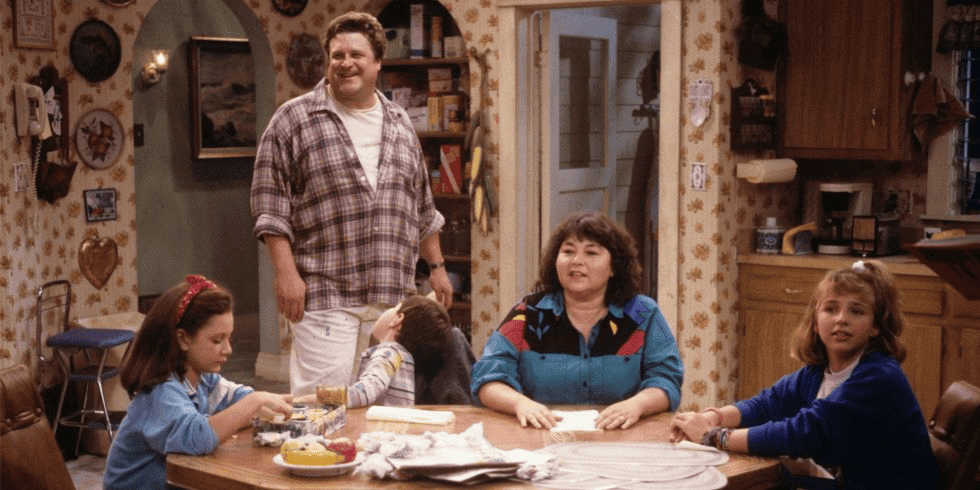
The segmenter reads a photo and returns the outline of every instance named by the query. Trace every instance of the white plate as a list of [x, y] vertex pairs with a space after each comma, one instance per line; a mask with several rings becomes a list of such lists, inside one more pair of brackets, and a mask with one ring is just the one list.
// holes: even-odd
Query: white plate
[[276, 454], [273, 458], [273, 462], [279, 466], [290, 470], [294, 475], [308, 477], [338, 476], [349, 473], [361, 462], [360, 458], [356, 458], [354, 462], [331, 465], [297, 465], [284, 462], [281, 454]]

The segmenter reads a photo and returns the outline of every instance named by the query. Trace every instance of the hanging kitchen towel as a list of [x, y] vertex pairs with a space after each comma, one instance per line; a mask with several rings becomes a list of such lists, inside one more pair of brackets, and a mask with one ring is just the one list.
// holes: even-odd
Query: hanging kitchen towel
[[955, 94], [943, 82], [932, 75], [928, 74], [920, 81], [917, 93], [914, 98], [911, 114], [913, 131], [918, 141], [925, 147], [935, 138], [949, 131], [966, 119], [972, 117]]

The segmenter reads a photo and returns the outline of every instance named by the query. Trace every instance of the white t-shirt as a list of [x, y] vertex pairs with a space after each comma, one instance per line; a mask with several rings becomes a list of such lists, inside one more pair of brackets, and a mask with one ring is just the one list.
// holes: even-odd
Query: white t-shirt
[[849, 378], [855, 368], [860, 360], [859, 356], [854, 362], [842, 370], [835, 373], [830, 370], [829, 365], [825, 372], [823, 381], [818, 391], [817, 399], [822, 399], [830, 394], [845, 381]]
[[[381, 129], [383, 121], [383, 115], [380, 102], [376, 100], [374, 106], [368, 109], [353, 109], [341, 103], [334, 97], [340, 118], [351, 137], [356, 153], [372, 189], [376, 190], [377, 186], [381, 139]], [[328, 93], [333, 97], [332, 92], [328, 84]]]

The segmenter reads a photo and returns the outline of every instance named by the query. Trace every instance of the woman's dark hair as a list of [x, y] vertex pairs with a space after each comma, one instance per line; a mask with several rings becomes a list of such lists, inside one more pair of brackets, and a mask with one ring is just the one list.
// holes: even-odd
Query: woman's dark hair
[[534, 289], [550, 293], [563, 291], [556, 269], [556, 261], [562, 245], [569, 238], [587, 239], [595, 242], [610, 252], [611, 258], [612, 276], [609, 281], [605, 296], [605, 304], [623, 305], [640, 291], [643, 280], [643, 271], [639, 261], [634, 239], [628, 232], [605, 214], [594, 212], [579, 212], [568, 217], [552, 234], [542, 256], [539, 269], [539, 275]]
[[361, 33], [366, 37], [372, 48], [375, 58], [379, 61], [383, 59], [387, 41], [384, 29], [376, 18], [369, 14], [361, 12], [348, 12], [332, 20], [328, 25], [323, 46], [329, 58], [330, 52], [330, 42], [338, 35], [344, 33]]
[[893, 276], [879, 260], [863, 260], [853, 265], [830, 271], [824, 277], [818, 284], [804, 313], [803, 317], [794, 334], [791, 355], [808, 365], [825, 366], [829, 363], [826, 347], [818, 335], [816, 314], [820, 303], [829, 292], [839, 295], [854, 295], [865, 299], [873, 305], [873, 326], [879, 330], [878, 335], [871, 337], [863, 352], [862, 357], [872, 352], [879, 351], [894, 358], [900, 363], [904, 361], [908, 350], [900, 338], [905, 324], [900, 293]]
[[179, 321], [177, 315], [178, 305], [184, 295], [192, 286], [190, 282], [183, 282], [170, 288], [154, 301], [144, 320], [131, 348], [123, 361], [120, 373], [121, 383], [131, 398], [141, 392], [149, 392], [153, 387], [166, 381], [174, 372], [182, 379], [186, 371], [185, 362], [186, 356], [179, 346], [176, 331], [181, 328], [192, 338], [211, 317], [231, 312], [234, 304], [232, 293], [220, 286], [202, 290], [192, 297]]
[[400, 332], [396, 336], [395, 340], [411, 353], [417, 368], [424, 362], [434, 358], [440, 354], [449, 336], [452, 325], [451, 318], [443, 306], [436, 301], [421, 295], [412, 295], [401, 302], [398, 312], [404, 315]]

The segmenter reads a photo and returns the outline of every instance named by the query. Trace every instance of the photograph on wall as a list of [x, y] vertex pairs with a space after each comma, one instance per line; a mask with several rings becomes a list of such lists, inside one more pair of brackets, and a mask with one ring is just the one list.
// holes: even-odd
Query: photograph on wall
[[116, 219], [116, 191], [113, 187], [108, 189], [90, 189], [84, 191], [84, 198], [86, 218], [87, 221], [104, 221]]
[[189, 44], [191, 111], [193, 157], [200, 160], [255, 157], [257, 144], [256, 91], [254, 64], [248, 40], [244, 39], [201, 37], [192, 37]]

